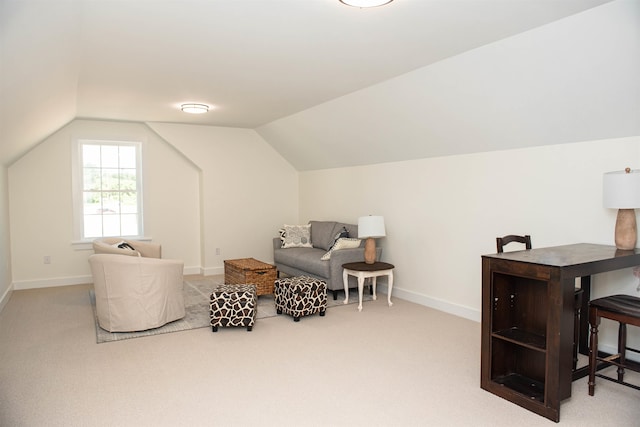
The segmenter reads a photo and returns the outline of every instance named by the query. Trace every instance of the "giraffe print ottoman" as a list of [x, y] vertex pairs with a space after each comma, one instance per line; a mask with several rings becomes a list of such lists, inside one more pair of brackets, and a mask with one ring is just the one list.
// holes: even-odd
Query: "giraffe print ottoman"
[[247, 331], [251, 331], [255, 321], [257, 301], [257, 293], [255, 285], [247, 284], [220, 284], [214, 286], [210, 298], [210, 323], [213, 332], [217, 332], [219, 326], [247, 326]]
[[326, 282], [322, 280], [307, 276], [298, 276], [294, 277], [277, 279], [275, 283], [274, 293], [276, 310], [278, 314], [286, 313], [292, 316], [296, 322], [300, 320], [300, 317], [313, 314], [319, 312], [320, 316], [324, 316], [327, 308], [327, 301]]

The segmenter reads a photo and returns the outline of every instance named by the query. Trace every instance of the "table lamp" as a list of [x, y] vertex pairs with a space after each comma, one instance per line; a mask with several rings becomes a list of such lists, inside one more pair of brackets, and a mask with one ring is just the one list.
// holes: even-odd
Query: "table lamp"
[[607, 208], [617, 208], [618, 212], [615, 229], [615, 243], [617, 248], [621, 250], [632, 250], [636, 248], [637, 234], [637, 229], [635, 212], [635, 208], [640, 207], [640, 170], [633, 170], [627, 168], [623, 171], [617, 171], [605, 173], [603, 177], [603, 206]]
[[358, 238], [366, 238], [364, 256], [365, 263], [372, 264], [376, 262], [376, 246], [375, 239], [386, 236], [384, 221], [383, 216], [374, 216], [370, 215], [368, 216], [360, 217], [358, 220]]

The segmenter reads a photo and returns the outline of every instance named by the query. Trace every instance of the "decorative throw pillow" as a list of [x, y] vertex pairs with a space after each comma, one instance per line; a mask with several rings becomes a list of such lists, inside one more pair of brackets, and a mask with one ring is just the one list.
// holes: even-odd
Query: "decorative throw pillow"
[[286, 232], [284, 228], [282, 228], [278, 230], [279, 237], [281, 242], [281, 247], [284, 247], [285, 238], [286, 236]]
[[120, 249], [124, 249], [135, 250], [132, 246], [123, 240], [112, 245], [112, 246]]
[[335, 234], [333, 241], [330, 246], [329, 249], [330, 251], [336, 243], [340, 238], [347, 238], [349, 237], [349, 233], [345, 227], [342, 227], [342, 230]]
[[356, 238], [339, 238], [337, 242], [333, 246], [330, 250], [321, 257], [321, 260], [325, 261], [330, 259], [332, 252], [337, 250], [344, 249], [357, 248], [361, 245], [361, 240]]
[[123, 242], [117, 246], [119, 247], [117, 248], [124, 249], [128, 249], [134, 251], [136, 250], [129, 244], [125, 242]]
[[304, 247], [312, 247], [311, 239], [310, 234], [311, 225], [288, 225], [284, 224], [285, 235], [284, 242], [282, 246], [283, 248]]

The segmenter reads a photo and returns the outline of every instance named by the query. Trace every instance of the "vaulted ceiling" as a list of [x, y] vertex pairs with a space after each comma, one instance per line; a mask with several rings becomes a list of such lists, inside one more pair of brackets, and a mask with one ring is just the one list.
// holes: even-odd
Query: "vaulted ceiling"
[[[484, 126], [473, 117], [485, 118], [472, 98], [491, 97], [489, 92], [472, 92], [460, 98], [460, 88], [454, 84], [493, 71], [475, 66], [465, 70], [464, 61], [443, 68], [436, 65], [482, 48], [606, 4], [609, 0], [396, 0], [384, 7], [361, 9], [348, 7], [333, 0], [0, 0], [0, 162], [8, 165], [48, 135], [75, 118], [194, 124], [255, 129], [299, 170], [324, 168], [509, 147], [507, 143], [491, 146], [491, 134], [485, 135], [488, 147], [467, 146], [470, 137]], [[199, 102], [213, 106], [209, 114], [189, 116], [178, 109], [183, 102]], [[464, 116], [471, 133], [463, 133], [455, 120], [449, 121], [450, 135], [436, 124], [455, 111]], [[419, 117], [404, 113], [419, 108], [434, 120], [432, 125], [425, 125]], [[547, 75], [549, 64], [529, 63], [526, 68]], [[510, 53], [492, 64], [504, 69]], [[383, 121], [398, 123], [391, 128], [375, 129]], [[594, 41], [607, 39], [593, 27]], [[517, 81], [521, 97], [532, 96]], [[445, 105], [444, 98], [461, 102], [454, 107]], [[439, 99], [438, 105], [425, 104], [424, 98]], [[504, 49], [523, 50], [506, 42]], [[490, 58], [497, 54], [495, 49], [483, 53]], [[508, 105], [504, 111], [522, 108], [518, 105]], [[396, 99], [389, 92], [404, 92]], [[526, 36], [519, 45], [528, 48]], [[632, 72], [639, 62], [631, 60]], [[504, 122], [506, 130], [515, 124]]]

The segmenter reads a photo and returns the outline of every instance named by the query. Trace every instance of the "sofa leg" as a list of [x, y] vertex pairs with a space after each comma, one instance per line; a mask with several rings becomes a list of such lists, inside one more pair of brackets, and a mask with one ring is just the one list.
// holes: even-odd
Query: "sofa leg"
[[332, 290], [333, 295], [333, 299], [334, 301], [337, 300], [337, 292], [339, 291], [335, 290]]

